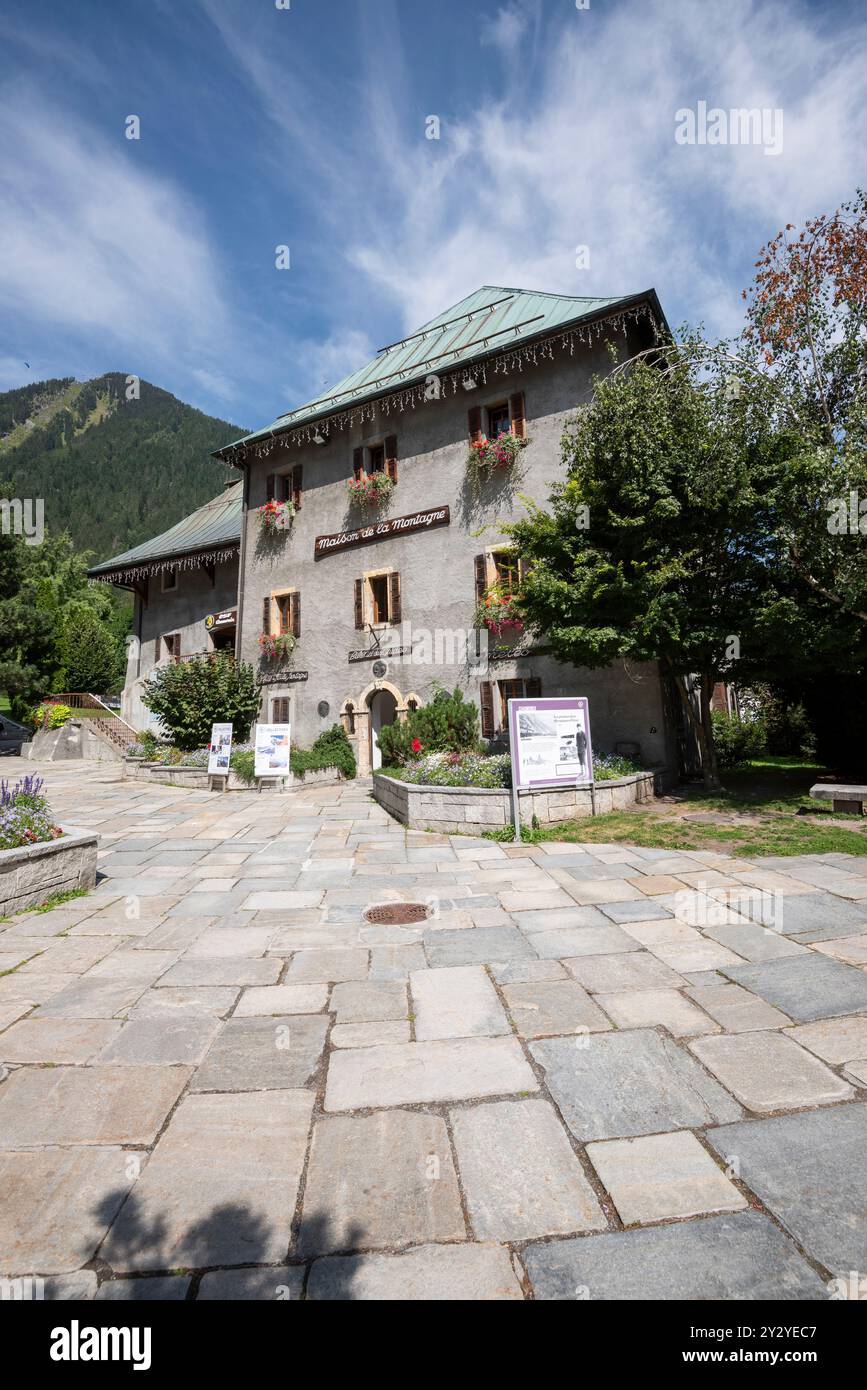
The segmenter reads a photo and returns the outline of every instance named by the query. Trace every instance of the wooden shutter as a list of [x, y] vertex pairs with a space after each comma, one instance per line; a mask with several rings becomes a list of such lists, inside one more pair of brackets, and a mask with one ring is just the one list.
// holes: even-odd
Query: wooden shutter
[[396, 624], [401, 622], [401, 593], [400, 574], [395, 572], [388, 575], [389, 613], [389, 621]]
[[485, 554], [476, 555], [474, 562], [475, 576], [475, 595], [477, 602], [481, 602], [484, 598], [485, 593], [487, 586], [487, 563]]
[[289, 697], [277, 697], [272, 702], [272, 723], [279, 724], [285, 724], [289, 723]]
[[519, 584], [522, 586], [531, 569], [530, 563], [526, 560], [520, 557], [518, 558], [518, 574]]
[[541, 698], [542, 690], [541, 678], [535, 677], [528, 677], [525, 682], [525, 692], [526, 698]]
[[353, 450], [353, 472], [355, 479], [359, 479], [364, 474], [364, 450], [362, 446]]
[[300, 592], [296, 592], [291, 595], [290, 603], [291, 621], [291, 629], [293, 634], [297, 639], [301, 636], [300, 600]]
[[155, 640], [155, 663], [159, 663], [161, 652], [161, 639], [158, 635]]
[[296, 511], [300, 509], [302, 502], [303, 480], [303, 465], [298, 464], [293, 467], [291, 477], [291, 498], [294, 504]]
[[271, 598], [268, 596], [263, 599], [262, 614], [262, 632], [269, 635], [271, 631]]
[[518, 392], [511, 395], [509, 399], [511, 422], [511, 433], [520, 438], [526, 438], [526, 425], [524, 399], [524, 392]]
[[355, 628], [359, 630], [364, 628], [363, 613], [363, 587], [364, 583], [363, 579], [355, 579], [354, 599], [355, 607]]
[[482, 412], [480, 407], [471, 407], [468, 412], [468, 426], [470, 441], [472, 443], [479, 441], [482, 436]]
[[269, 474], [266, 479], [266, 500], [272, 500], [277, 498], [277, 474]]
[[484, 680], [480, 685], [481, 728], [482, 738], [492, 738], [495, 732], [493, 690], [492, 683]]
[[398, 475], [397, 456], [397, 436], [391, 435], [386, 438], [384, 447], [385, 455], [385, 464], [387, 475], [396, 484]]

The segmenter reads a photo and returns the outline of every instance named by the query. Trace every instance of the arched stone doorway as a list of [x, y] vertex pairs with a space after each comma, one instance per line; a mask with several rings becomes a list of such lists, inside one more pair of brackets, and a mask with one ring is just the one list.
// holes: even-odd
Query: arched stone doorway
[[382, 688], [372, 692], [369, 696], [367, 702], [370, 713], [369, 721], [369, 756], [371, 769], [375, 770], [382, 766], [382, 756], [377, 737], [381, 728], [394, 722], [397, 716], [398, 704], [394, 694], [388, 688]]

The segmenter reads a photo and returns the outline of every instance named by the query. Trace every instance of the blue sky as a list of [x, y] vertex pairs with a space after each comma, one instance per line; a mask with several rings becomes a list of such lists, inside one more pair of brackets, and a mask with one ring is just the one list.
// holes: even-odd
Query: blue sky
[[[0, 0], [0, 390], [46, 377], [118, 370], [143, 376], [201, 408], [252, 429], [297, 405], [484, 282], [591, 296], [625, 294], [655, 285], [671, 323], [703, 321], [711, 333], [732, 334], [741, 324], [741, 295], [759, 248], [781, 226], [837, 205], [866, 177], [867, 25], [859, 5], [788, 0], [590, 0], [588, 9], [563, 0], [291, 0], [287, 10], [268, 0]], [[763, 107], [783, 111], [783, 150], [770, 156], [758, 145], [679, 145], [674, 113], [702, 101], [713, 107]], [[290, 247], [291, 269], [275, 269], [275, 247]], [[141, 139], [124, 137], [129, 115], [140, 118]], [[440, 140], [426, 139], [426, 120], [439, 117]], [[589, 247], [589, 266], [576, 267], [577, 246]]]

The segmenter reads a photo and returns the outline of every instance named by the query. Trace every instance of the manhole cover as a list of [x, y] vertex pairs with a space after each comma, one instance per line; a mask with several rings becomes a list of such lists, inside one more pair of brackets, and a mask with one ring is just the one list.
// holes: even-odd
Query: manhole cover
[[429, 915], [426, 905], [417, 903], [394, 903], [371, 907], [365, 910], [363, 915], [368, 922], [385, 925], [403, 925], [425, 921]]

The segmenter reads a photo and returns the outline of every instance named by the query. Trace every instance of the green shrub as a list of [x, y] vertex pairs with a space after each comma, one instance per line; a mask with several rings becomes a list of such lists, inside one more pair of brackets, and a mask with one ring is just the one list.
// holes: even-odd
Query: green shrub
[[230, 758], [230, 769], [236, 773], [243, 780], [252, 786], [254, 779], [255, 751], [251, 748], [233, 748]]
[[386, 726], [379, 731], [378, 740], [383, 762], [392, 765], [403, 766], [421, 756], [437, 752], [473, 752], [479, 748], [478, 725], [478, 712], [475, 704], [465, 699], [457, 688], [451, 693], [439, 689], [430, 704], [408, 714], [406, 720]]
[[248, 738], [253, 721], [258, 717], [260, 694], [253, 667], [245, 663], [236, 663], [228, 653], [217, 652], [213, 657], [203, 657], [159, 667], [150, 677], [143, 690], [142, 701], [159, 718], [178, 749], [187, 752], [207, 746], [210, 740], [212, 723], [232, 721], [234, 738], [241, 742]]
[[73, 711], [70, 707], [63, 704], [51, 702], [45, 702], [36, 707], [32, 714], [32, 722], [39, 728], [46, 728], [50, 730], [54, 730], [64, 726], [71, 716]]
[[718, 762], [720, 769], [732, 769], [764, 753], [766, 749], [766, 729], [762, 720], [745, 721], [721, 712], [715, 712], [712, 716], [714, 739]]
[[[352, 746], [342, 725], [337, 724], [320, 734], [310, 749], [291, 748], [290, 753], [290, 769], [293, 774], [303, 777], [306, 772], [331, 768], [338, 768], [346, 778], [354, 778], [356, 774], [356, 763]], [[233, 748], [229, 765], [243, 780], [252, 785], [254, 781], [255, 752], [252, 748]]]

